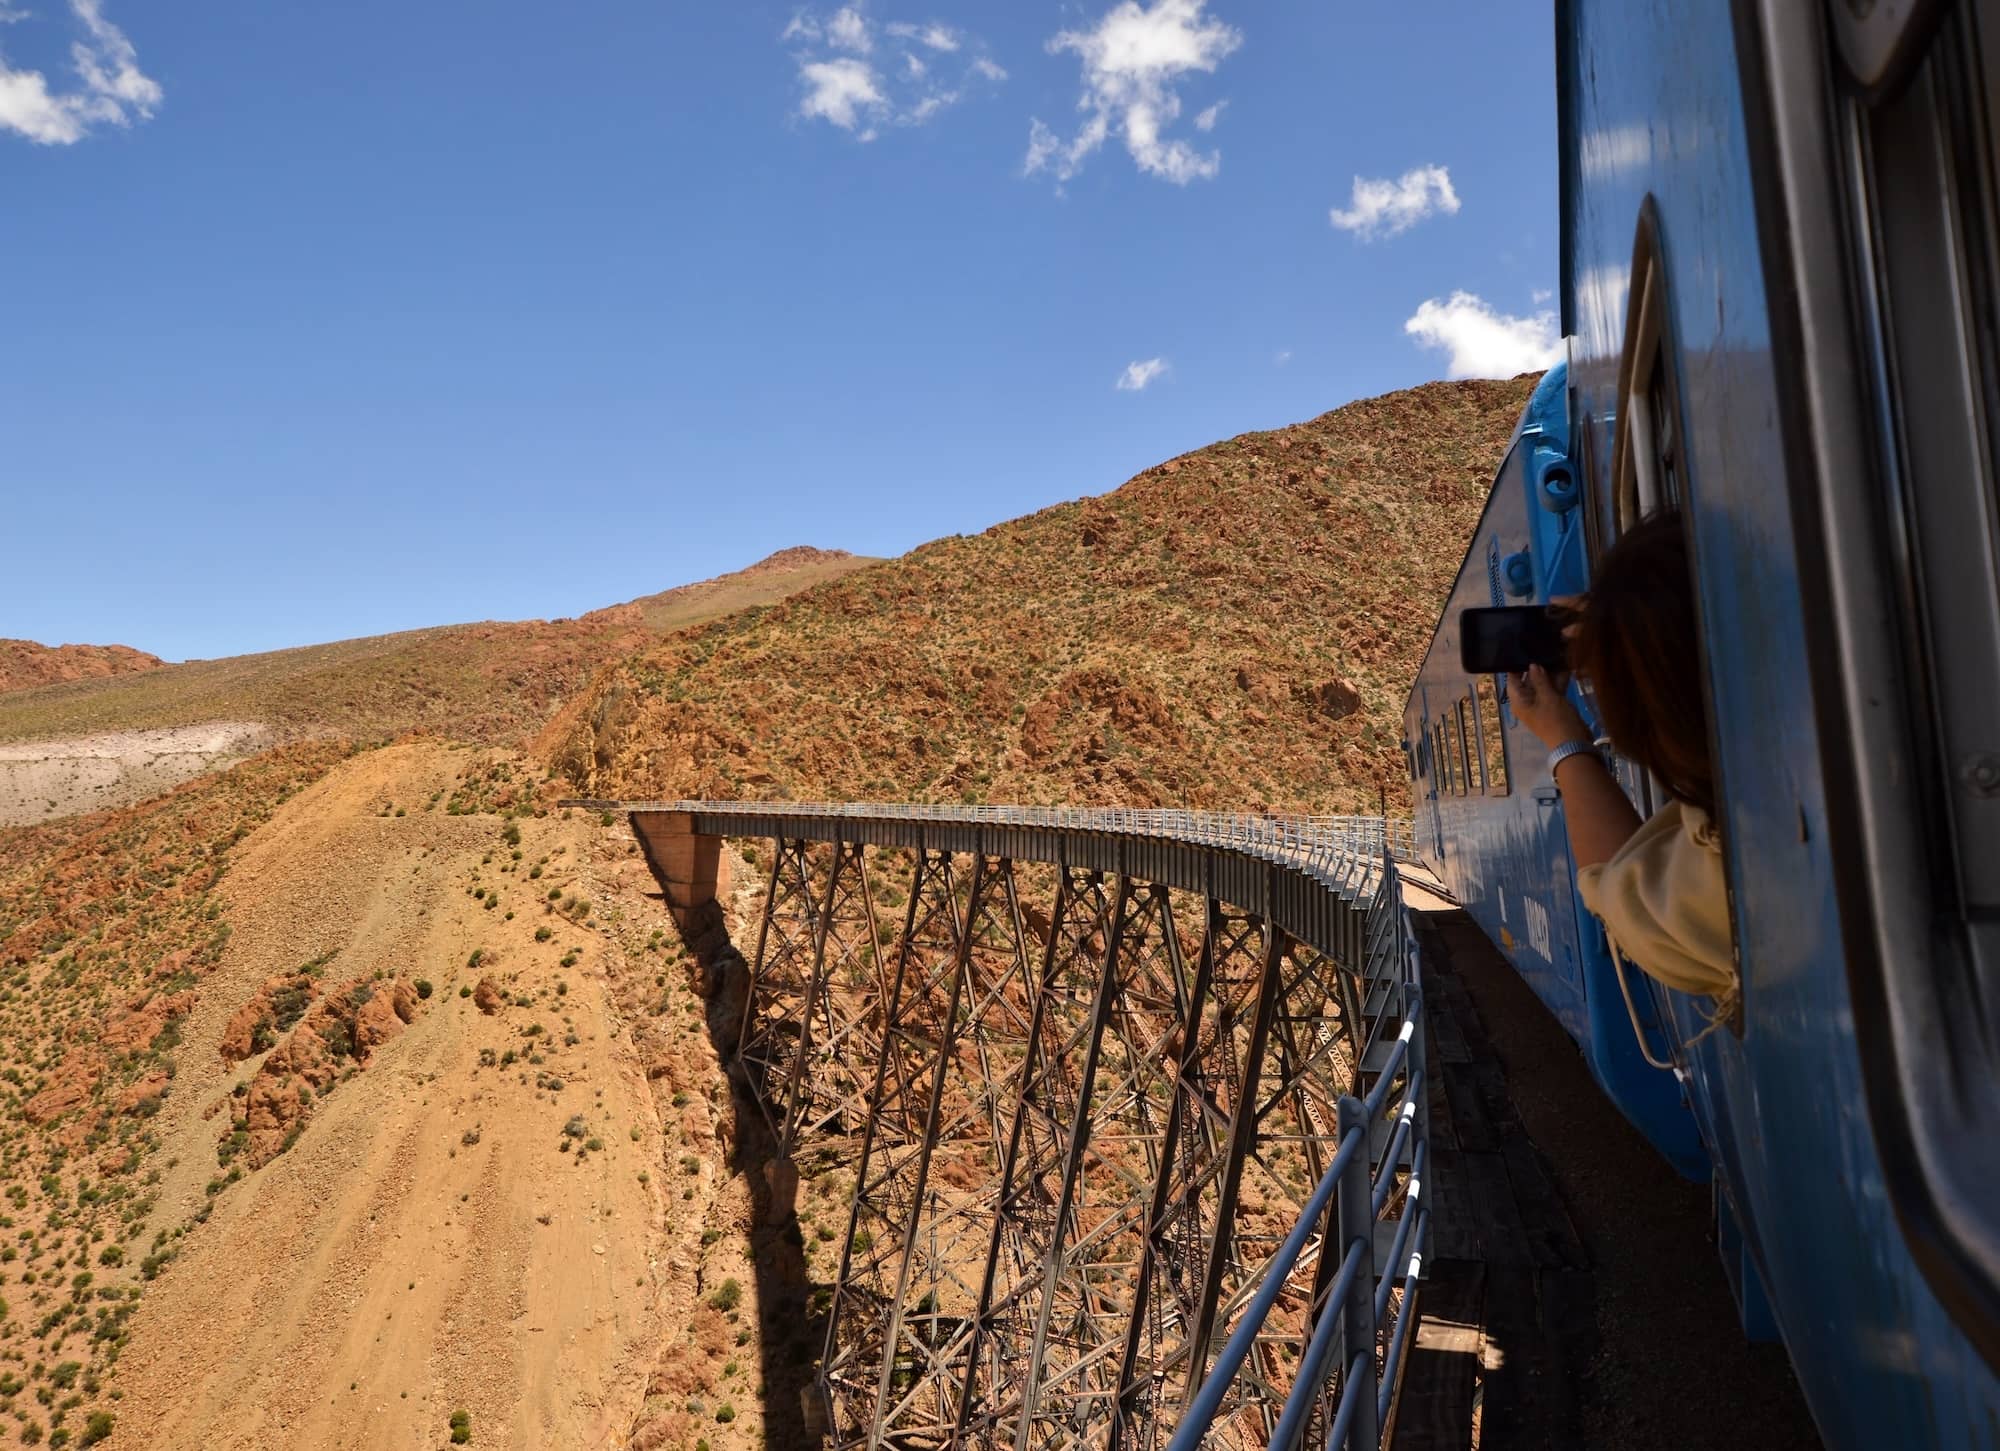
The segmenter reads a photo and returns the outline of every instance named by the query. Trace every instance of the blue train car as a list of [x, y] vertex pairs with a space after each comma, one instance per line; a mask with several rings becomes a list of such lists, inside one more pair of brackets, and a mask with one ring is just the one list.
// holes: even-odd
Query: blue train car
[[[1606, 1092], [1673, 1164], [1715, 1185], [1718, 1243], [1749, 1333], [1781, 1335], [1829, 1447], [2000, 1447], [2000, 487], [2000, 201], [1993, 127], [2000, 124], [2000, 3], [1566, 0], [1557, 7], [1565, 363], [1545, 376], [1523, 417], [1412, 692], [1405, 718], [1422, 852], [1572, 1036]], [[1724, 1031], [1705, 1032], [1708, 1008], [1615, 963], [1576, 894], [1562, 811], [1539, 743], [1511, 718], [1503, 679], [1466, 679], [1458, 664], [1457, 613], [1467, 605], [1540, 601], [1588, 586], [1591, 562], [1632, 521], [1672, 504], [1689, 527], [1742, 1011]], [[1625, 765], [1620, 776], [1642, 813], [1656, 805], [1649, 783]]]

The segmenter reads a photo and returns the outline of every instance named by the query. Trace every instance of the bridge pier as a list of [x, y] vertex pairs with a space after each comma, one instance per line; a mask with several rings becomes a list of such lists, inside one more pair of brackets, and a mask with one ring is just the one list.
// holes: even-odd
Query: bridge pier
[[722, 982], [717, 958], [731, 946], [719, 899], [727, 894], [730, 885], [726, 859], [721, 852], [723, 837], [698, 833], [690, 813], [673, 811], [633, 811], [628, 814], [633, 832], [662, 891], [670, 916], [695, 960], [694, 986], [703, 997], [712, 997]]
[[677, 925], [685, 931], [691, 915], [714, 903], [728, 888], [727, 872], [721, 853], [722, 837], [697, 833], [689, 812], [631, 812], [631, 823], [656, 878], [661, 882], [668, 906]]

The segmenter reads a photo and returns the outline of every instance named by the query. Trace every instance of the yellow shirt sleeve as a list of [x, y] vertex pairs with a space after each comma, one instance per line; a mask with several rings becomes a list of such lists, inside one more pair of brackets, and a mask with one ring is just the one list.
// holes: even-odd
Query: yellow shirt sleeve
[[1705, 813], [1676, 801], [1657, 811], [1609, 861], [1578, 870], [1578, 887], [1586, 907], [1603, 922], [1613, 949], [1641, 970], [1673, 990], [1716, 998], [1722, 1012], [1732, 1008], [1740, 985], [1733, 951], [1719, 837]]

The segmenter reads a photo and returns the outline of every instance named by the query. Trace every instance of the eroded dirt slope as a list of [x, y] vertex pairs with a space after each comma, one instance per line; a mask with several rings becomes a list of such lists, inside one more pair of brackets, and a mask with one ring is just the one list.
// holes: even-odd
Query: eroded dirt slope
[[[617, 904], [577, 895], [601, 831], [581, 817], [442, 812], [442, 800], [478, 807], [481, 790], [513, 781], [509, 761], [425, 743], [360, 753], [296, 796], [242, 846], [224, 894], [232, 936], [182, 1026], [178, 1073], [154, 1124], [166, 1166], [152, 1220], [172, 1258], [147, 1296], [115, 1376], [123, 1397], [113, 1444], [165, 1448], [442, 1445], [452, 1412], [467, 1410], [479, 1445], [610, 1445], [638, 1411], [656, 1345], [688, 1298], [685, 1229], [664, 1214], [659, 1114], [611, 982], [627, 968], [621, 949], [589, 920], [617, 916]], [[293, 1041], [323, 1019], [285, 994], [290, 985], [343, 1006], [357, 983], [375, 990], [345, 1029], [361, 1047], [372, 1006], [384, 1036], [314, 1089], [294, 1067]], [[298, 1117], [277, 1126], [285, 1149], [255, 1170], [242, 1103], [271, 1084], [274, 1059]]]

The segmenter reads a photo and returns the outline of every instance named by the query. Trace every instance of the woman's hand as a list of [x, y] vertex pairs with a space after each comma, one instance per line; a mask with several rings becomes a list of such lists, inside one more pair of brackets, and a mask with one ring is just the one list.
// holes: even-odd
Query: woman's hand
[[1510, 702], [1514, 714], [1546, 746], [1552, 749], [1566, 741], [1594, 742], [1594, 736], [1560, 684], [1541, 665], [1531, 665], [1526, 672], [1511, 675]]

